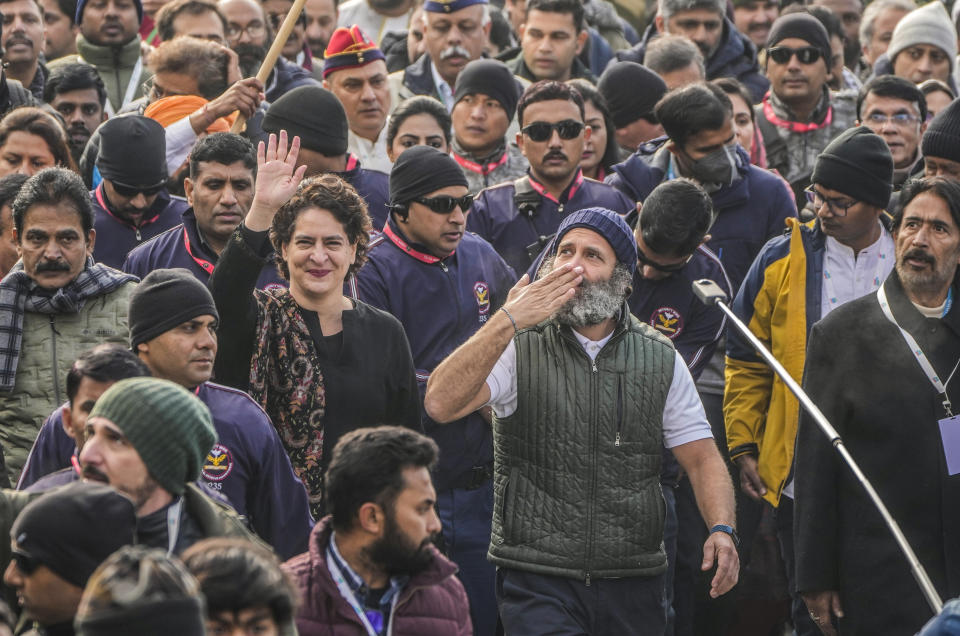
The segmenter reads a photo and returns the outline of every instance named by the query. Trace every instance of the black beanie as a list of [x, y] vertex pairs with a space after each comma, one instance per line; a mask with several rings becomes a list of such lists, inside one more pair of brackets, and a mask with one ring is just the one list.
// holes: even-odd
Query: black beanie
[[397, 159], [392, 168], [389, 181], [391, 206], [408, 204], [416, 198], [446, 187], [456, 185], [469, 186], [461, 168], [450, 155], [432, 147], [419, 145], [406, 149]]
[[478, 93], [484, 94], [498, 101], [506, 112], [508, 120], [513, 119], [521, 93], [520, 86], [510, 70], [503, 62], [492, 59], [477, 59], [467, 64], [457, 76], [454, 93], [454, 103], [458, 102], [465, 96]]
[[666, 84], [657, 74], [640, 64], [627, 61], [621, 61], [608, 66], [601, 76], [597, 86], [608, 106], [615, 128], [622, 128], [643, 117], [652, 120], [654, 107], [667, 91]]
[[99, 149], [96, 165], [103, 178], [125, 185], [149, 188], [164, 184], [168, 178], [166, 160], [165, 130], [161, 124], [150, 118], [138, 115], [125, 115], [111, 118], [99, 127], [100, 136]]
[[110, 555], [122, 547], [134, 543], [137, 520], [133, 502], [109, 486], [94, 483], [76, 482], [45, 494], [25, 507], [13, 524], [10, 535], [19, 549], [72, 585], [82, 588], [99, 565]]
[[[80, 0], [77, 2], [76, 11], [74, 17], [74, 22], [78, 25], [82, 24], [84, 10], [87, 4], [87, 0]], [[143, 19], [143, 8], [141, 0], [132, 0], [138, 15], [138, 23], [142, 23]]]
[[848, 128], [835, 138], [816, 159], [812, 176], [812, 183], [840, 192], [859, 201], [863, 201], [880, 208], [887, 208], [891, 194], [894, 166], [892, 156], [886, 143], [882, 138], [863, 126]]
[[279, 134], [280, 130], [286, 130], [290, 139], [296, 136], [300, 137], [301, 147], [317, 152], [329, 157], [336, 157], [346, 153], [348, 145], [348, 124], [345, 110], [336, 96], [331, 92], [319, 86], [312, 85], [299, 87], [288, 92], [269, 106], [261, 127], [267, 133]]
[[793, 38], [801, 39], [820, 50], [825, 65], [829, 66], [832, 53], [829, 36], [825, 28], [818, 19], [807, 13], [795, 13], [779, 17], [773, 24], [767, 38], [767, 49], [772, 48], [784, 39]]
[[953, 161], [960, 162], [960, 100], [954, 100], [942, 110], [930, 121], [921, 141], [921, 149], [923, 156], [947, 159]]
[[182, 268], [154, 270], [143, 279], [133, 292], [130, 299], [128, 314], [130, 333], [130, 347], [135, 351], [138, 344], [153, 339], [180, 324], [199, 316], [211, 315], [220, 320], [212, 295], [207, 287], [190, 272]]

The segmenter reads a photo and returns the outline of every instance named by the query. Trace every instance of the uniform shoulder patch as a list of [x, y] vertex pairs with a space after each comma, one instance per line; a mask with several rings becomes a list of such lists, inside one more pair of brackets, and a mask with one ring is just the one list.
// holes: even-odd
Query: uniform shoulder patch
[[215, 482], [220, 482], [227, 478], [232, 471], [233, 467], [234, 459], [229, 449], [224, 445], [217, 443], [213, 447], [206, 455], [201, 472], [204, 479]]

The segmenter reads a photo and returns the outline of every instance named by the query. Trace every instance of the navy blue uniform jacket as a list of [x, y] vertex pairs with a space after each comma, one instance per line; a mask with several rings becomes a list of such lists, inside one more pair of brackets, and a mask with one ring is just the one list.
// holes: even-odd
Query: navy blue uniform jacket
[[584, 177], [578, 168], [576, 177], [557, 201], [553, 197], [541, 195], [539, 204], [532, 213], [520, 213], [514, 201], [515, 187], [513, 181], [484, 189], [475, 200], [467, 220], [467, 229], [476, 233], [490, 243], [507, 263], [517, 272], [525, 272], [533, 260], [527, 248], [543, 239], [542, 244], [533, 252], [535, 256], [556, 232], [566, 214], [589, 207], [603, 207], [624, 215], [635, 209], [635, 203], [622, 193], [607, 185]]
[[335, 174], [350, 183], [367, 204], [374, 230], [379, 231], [383, 228], [388, 216], [389, 188], [389, 176], [379, 171], [363, 169], [357, 157], [348, 153], [346, 170]]
[[[304, 486], [296, 476], [280, 440], [267, 415], [246, 393], [207, 381], [199, 387], [197, 395], [210, 410], [219, 440], [208, 453], [202, 466], [200, 480], [209, 488], [223, 495], [238, 513], [248, 518], [254, 530], [285, 559], [306, 551], [308, 538], [313, 525]], [[75, 443], [64, 431], [59, 407], [45, 422], [31, 452], [18, 485], [18, 489], [25, 489], [45, 475], [71, 466]]]
[[[142, 279], [153, 270], [164, 268], [185, 268], [203, 283], [207, 283], [218, 259], [218, 255], [201, 240], [193, 207], [182, 213], [182, 223], [172, 228], [130, 251], [122, 267], [123, 271], [137, 276]], [[274, 262], [268, 262], [263, 268], [257, 283], [257, 288], [266, 289], [272, 286], [288, 286], [288, 282], [281, 278]]]
[[[454, 253], [442, 259], [429, 255], [422, 246], [410, 244], [402, 232], [402, 225], [390, 219], [383, 233], [372, 239], [367, 262], [347, 284], [350, 295], [394, 315], [404, 326], [411, 348], [422, 402], [427, 380], [432, 372], [449, 354], [477, 331], [503, 303], [515, 280], [514, 272], [486, 241], [471, 233], [465, 233]], [[438, 493], [462, 485], [472, 467], [493, 463], [491, 426], [477, 412], [447, 425], [436, 424], [423, 412], [425, 431], [438, 443], [440, 450], [439, 464], [435, 473], [435, 483]]]
[[95, 217], [94, 228], [97, 233], [93, 256], [96, 261], [117, 269], [121, 268], [130, 250], [147, 240], [162, 233], [180, 222], [181, 214], [190, 206], [183, 198], [171, 197], [165, 189], [160, 191], [154, 202], [144, 216], [144, 222], [139, 228], [113, 214], [107, 207], [107, 200], [101, 183], [90, 194]]
[[[771, 173], [750, 164], [748, 154], [737, 147], [739, 179], [711, 194], [717, 218], [710, 230], [711, 239], [707, 245], [719, 257], [736, 293], [754, 259], [767, 240], [784, 232], [786, 218], [796, 216], [796, 209], [793, 195], [783, 181]], [[605, 181], [637, 200], [643, 201], [656, 186], [667, 179], [669, 151], [663, 145], [667, 138], [660, 138], [643, 145], [624, 162], [614, 166]]]

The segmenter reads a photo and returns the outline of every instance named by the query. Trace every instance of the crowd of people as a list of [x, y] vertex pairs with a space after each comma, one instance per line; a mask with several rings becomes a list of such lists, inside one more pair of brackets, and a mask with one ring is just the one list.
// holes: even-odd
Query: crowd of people
[[[192, 0], [0, 0], [0, 536], [0, 565], [9, 606], [0, 601], [0, 635], [436, 635], [633, 634], [703, 636], [956, 634], [960, 600], [937, 618], [886, 523], [814, 420], [721, 309], [698, 301], [693, 281], [715, 281], [738, 316], [821, 408], [892, 512], [941, 598], [960, 597], [960, 387], [960, 309], [953, 305], [960, 259], [960, 2], [897, 0], [650, 0]], [[294, 26], [271, 68], [265, 61], [284, 20]]]

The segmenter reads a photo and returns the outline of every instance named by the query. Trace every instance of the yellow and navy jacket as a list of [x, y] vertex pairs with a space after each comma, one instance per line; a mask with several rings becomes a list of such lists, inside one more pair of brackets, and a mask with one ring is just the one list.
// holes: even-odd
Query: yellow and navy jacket
[[[810, 328], [821, 316], [821, 293], [825, 240], [825, 236], [817, 223], [802, 224], [796, 218], [787, 218], [788, 234], [769, 240], [751, 266], [733, 304], [733, 311], [769, 349], [795, 380], [800, 381], [803, 373], [807, 338]], [[792, 466], [798, 419], [798, 402], [786, 386], [764, 362], [745, 338], [734, 329], [728, 329], [723, 408], [729, 454], [732, 460], [749, 453], [758, 457], [758, 472], [767, 487], [766, 500], [777, 507]]]

